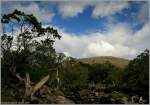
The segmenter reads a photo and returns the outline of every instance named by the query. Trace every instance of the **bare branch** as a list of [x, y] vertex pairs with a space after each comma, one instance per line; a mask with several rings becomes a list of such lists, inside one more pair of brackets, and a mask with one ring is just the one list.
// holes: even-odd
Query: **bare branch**
[[24, 79], [18, 74], [16, 74], [16, 76], [20, 81], [24, 81]]

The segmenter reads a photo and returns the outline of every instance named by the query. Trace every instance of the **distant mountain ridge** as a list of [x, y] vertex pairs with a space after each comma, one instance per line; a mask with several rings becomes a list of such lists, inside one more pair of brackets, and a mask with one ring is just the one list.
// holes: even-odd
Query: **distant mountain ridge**
[[99, 57], [95, 57], [83, 58], [77, 60], [84, 63], [92, 64], [99, 63], [97, 64], [102, 64], [106, 62], [109, 62], [114, 65], [118, 67], [123, 68], [127, 65], [128, 65], [129, 61], [130, 60], [122, 58], [110, 56], [97, 56]]

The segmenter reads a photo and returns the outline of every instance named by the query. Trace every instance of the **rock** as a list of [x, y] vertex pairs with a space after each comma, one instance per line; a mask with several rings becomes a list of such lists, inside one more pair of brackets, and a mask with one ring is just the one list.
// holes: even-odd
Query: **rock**
[[139, 98], [136, 94], [136, 96], [132, 96], [131, 99], [131, 103], [136, 104], [134, 103], [138, 103]]
[[105, 94], [104, 92], [99, 92], [100, 97], [101, 96]]
[[113, 102], [115, 102], [115, 99], [111, 98], [110, 100]]
[[81, 98], [84, 97], [89, 96], [90, 93], [89, 92], [87, 89], [84, 89], [80, 91], [79, 92]]
[[54, 95], [59, 96], [64, 96], [64, 93], [62, 91], [58, 90], [54, 90]]
[[129, 102], [128, 103], [128, 98], [126, 97], [122, 97], [121, 101], [122, 101], [123, 104], [128, 104]]
[[56, 99], [56, 104], [73, 104], [74, 102], [62, 96], [57, 96]]
[[95, 93], [94, 92], [90, 92], [90, 96], [95, 96]]
[[90, 101], [93, 102], [95, 101], [92, 97]]
[[46, 90], [43, 88], [42, 87], [39, 91], [40, 96], [41, 95], [46, 94]]
[[114, 93], [118, 93], [120, 92], [114, 91]]
[[39, 95], [42, 96], [49, 95], [53, 95], [52, 91], [49, 87], [45, 86], [43, 86], [39, 91]]
[[46, 97], [47, 101], [48, 102], [46, 103], [53, 104], [57, 103], [57, 99], [56, 101], [57, 97], [58, 96], [52, 95], [53, 96], [48, 95]]
[[140, 97], [139, 102], [139, 104], [143, 104], [146, 103], [146, 100], [143, 100], [143, 97]]
[[95, 96], [98, 97], [99, 93], [97, 92], [95, 92]]

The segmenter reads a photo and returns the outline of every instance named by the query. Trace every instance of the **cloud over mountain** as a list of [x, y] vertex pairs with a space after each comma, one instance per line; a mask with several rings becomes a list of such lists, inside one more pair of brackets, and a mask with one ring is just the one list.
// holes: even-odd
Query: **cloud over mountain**
[[150, 26], [147, 24], [145, 24], [142, 29], [136, 32], [132, 32], [132, 30], [126, 26], [128, 25], [126, 24], [119, 24], [114, 27], [113, 25], [110, 25], [110, 31], [102, 33], [101, 32], [93, 33], [92, 33], [88, 35], [80, 35], [80, 36], [73, 34], [65, 32], [65, 31], [58, 28], [59, 32], [62, 36], [62, 38], [61, 40], [57, 40], [55, 44], [56, 51], [60, 52], [64, 52], [71, 56], [80, 58], [84, 57], [95, 56], [115, 56], [120, 57], [129, 58], [129, 59], [134, 57], [146, 48], [149, 48], [149, 44], [150, 40], [148, 37], [150, 37], [148, 27]]
[[97, 1], [99, 0], [92, 1], [88, 1], [52, 1], [32, 2], [34, 1], [28, 2], [24, 2], [18, 1], [14, 2], [8, 1], [10, 2], [2, 2], [2, 13], [6, 13], [12, 12], [15, 8], [29, 14], [33, 13], [45, 26], [49, 25], [54, 27], [58, 29], [59, 34], [62, 36], [61, 40], [57, 40], [54, 46], [58, 52], [64, 52], [66, 55], [80, 58], [84, 57], [95, 56], [115, 56], [129, 58], [133, 58], [142, 51], [149, 47], [150, 37], [149, 27], [149, 23], [148, 14], [149, 16], [148, 7], [148, 2], [140, 1], [135, 1], [137, 2], [131, 1]]

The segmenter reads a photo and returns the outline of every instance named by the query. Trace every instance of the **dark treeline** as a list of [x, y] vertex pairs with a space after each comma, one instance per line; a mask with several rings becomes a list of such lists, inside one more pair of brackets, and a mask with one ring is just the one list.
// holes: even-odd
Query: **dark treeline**
[[31, 14], [26, 14], [15, 9], [13, 13], [3, 15], [1, 19], [2, 26], [3, 30], [1, 37], [1, 49], [2, 53], [1, 62], [1, 97], [2, 95], [1, 101], [4, 102], [29, 103], [96, 103], [101, 103], [99, 104], [108, 103], [149, 103], [149, 52], [150, 51], [146, 50], [134, 59], [130, 61], [128, 65], [124, 68], [120, 68], [113, 65], [109, 62], [102, 64], [86, 64], [78, 61], [74, 58], [70, 57], [66, 57], [63, 53], [57, 53], [53, 46], [56, 38], [61, 39], [61, 35], [58, 34], [57, 30], [51, 27], [42, 28], [42, 23], [37, 20], [36, 17]]

